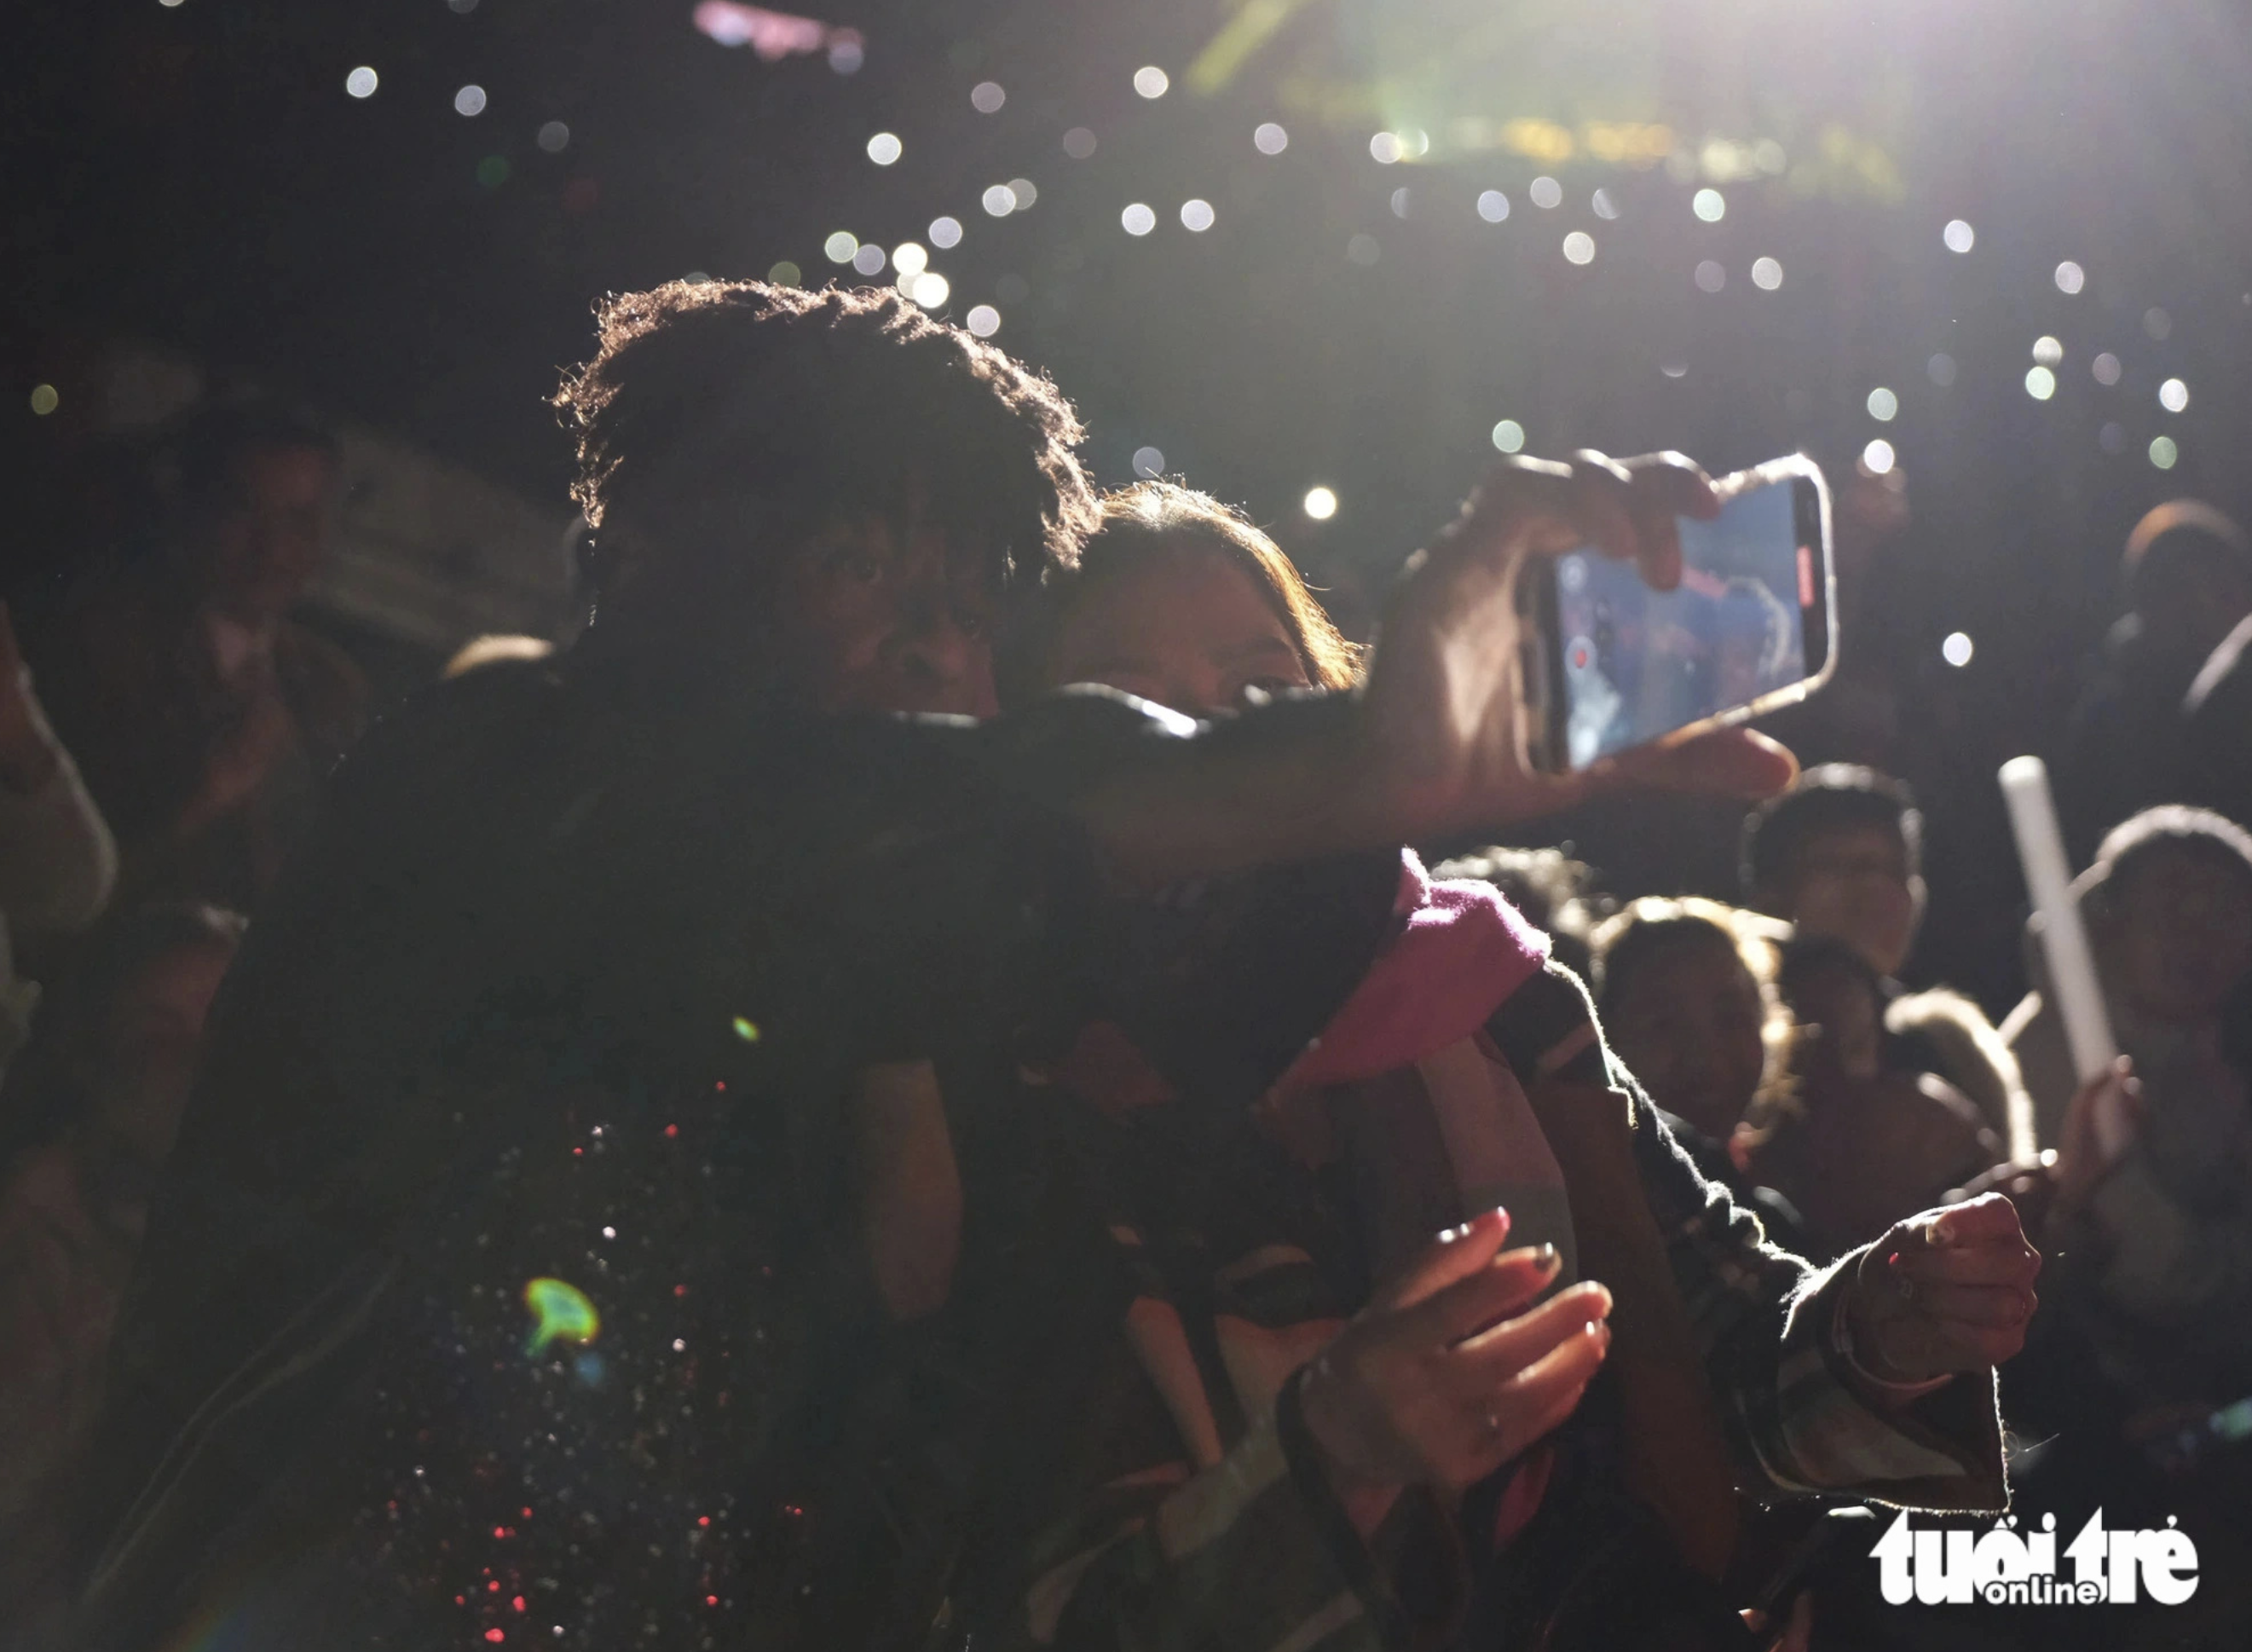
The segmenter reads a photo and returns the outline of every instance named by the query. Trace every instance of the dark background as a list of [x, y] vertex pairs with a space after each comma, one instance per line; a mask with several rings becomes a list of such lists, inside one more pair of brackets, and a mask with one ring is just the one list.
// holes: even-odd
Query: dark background
[[[821, 20], [861, 31], [865, 61], [843, 74], [820, 52], [769, 62], [699, 33], [684, 0], [96, 0], [12, 9], [6, 53], [0, 310], [0, 477], [16, 504], [15, 578], [64, 538], [52, 480], [92, 436], [73, 377], [102, 339], [148, 339], [407, 440], [545, 503], [561, 502], [566, 450], [541, 399], [588, 344], [590, 297], [689, 273], [858, 280], [822, 254], [832, 230], [890, 247], [949, 212], [967, 234], [931, 262], [952, 284], [948, 315], [995, 303], [1001, 344], [1053, 372], [1088, 417], [1097, 472], [1123, 482], [1145, 444], [1188, 480], [1247, 505], [1354, 611], [1489, 462], [1495, 420], [1519, 420], [1533, 452], [1680, 447], [1719, 470], [1804, 447], [1840, 478], [1873, 436], [1896, 447], [1915, 514], [1862, 583], [1842, 649], [1893, 697], [1894, 761], [1930, 811], [1934, 920], [1922, 959], [2002, 1008], [2018, 987], [2018, 888], [1991, 774], [2004, 757], [2054, 744], [2084, 658], [2112, 615], [2116, 552], [2136, 515], [2177, 493], [2242, 512], [2252, 279], [2243, 108], [2252, 23], [2221, 0], [1706, 0], [1681, 4], [1265, 0], [1270, 23], [1224, 77], [1195, 67], [1243, 9], [1231, 3], [841, 0]], [[1724, 878], [1732, 843], [1721, 814], [1646, 806], [1563, 823], [1622, 892]], [[1589, 122], [1665, 124], [1676, 156], [1641, 167], [1589, 153]], [[1531, 118], [1576, 136], [1570, 156], [1520, 154], [1496, 133]], [[1034, 207], [998, 220], [978, 206], [986, 186], [1022, 176], [1039, 186]], [[2063, 344], [2053, 400], [2026, 393], [2034, 339]], [[1428, 153], [1383, 166], [1368, 146], [1378, 130], [1428, 132]], [[1819, 711], [1790, 725], [1809, 756], [1852, 746]], [[1727, 197], [1722, 222], [1699, 222], [1689, 198], [1708, 183]], [[899, 163], [879, 169], [864, 146], [880, 129], [903, 139]], [[1213, 204], [1217, 224], [1191, 235], [1177, 214], [1192, 196]], [[1966, 669], [1943, 664], [1940, 639], [1960, 629], [1977, 645]], [[1130, 78], [1145, 63], [1172, 76], [1164, 97], [1137, 97]], [[1135, 200], [1156, 209], [1156, 232], [1129, 238], [1119, 213]], [[1959, 216], [1977, 227], [1969, 255], [1943, 246], [1941, 226]], [[1099, 137], [1091, 159], [1068, 159], [1060, 135], [1082, 125]], [[381, 76], [373, 97], [347, 97], [345, 74], [365, 63]], [[1299, 505], [1316, 482], [1342, 501], [1325, 524]], [[1008, 94], [997, 114], [972, 108], [971, 87], [990, 79]], [[1562, 205], [1541, 211], [1526, 190], [1543, 173], [1562, 184]], [[2052, 273], [2067, 258], [2086, 268], [2085, 290], [2061, 293]], [[1268, 119], [1290, 133], [1278, 157], [1250, 141]], [[2116, 389], [2089, 375], [2097, 350], [2123, 358]], [[1585, 267], [1559, 252], [1573, 229], [1596, 239]], [[1782, 260], [1780, 291], [1749, 281], [1759, 255]], [[1762, 140], [1783, 170], [1734, 177]], [[2192, 390], [2178, 416], [2155, 399], [2171, 375]], [[1487, 188], [1511, 200], [1498, 226], [1472, 207]], [[1866, 410], [1878, 385], [1901, 399], [1889, 425]], [[1727, 272], [1718, 295], [1691, 280], [1705, 258]], [[468, 82], [490, 99], [474, 119], [452, 108]], [[2170, 473], [2147, 457], [2160, 433], [2179, 447]], [[534, 135], [560, 119], [570, 142], [551, 155]], [[1939, 351], [1957, 363], [1951, 387], [1927, 375]], [[60, 393], [45, 417], [27, 399], [39, 383]]]

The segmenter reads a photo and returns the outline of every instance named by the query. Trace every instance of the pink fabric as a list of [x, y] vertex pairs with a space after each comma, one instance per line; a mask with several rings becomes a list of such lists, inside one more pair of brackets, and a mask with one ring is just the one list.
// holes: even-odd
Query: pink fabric
[[1404, 849], [1397, 912], [1405, 916], [1401, 928], [1376, 960], [1342, 1009], [1283, 1076], [1280, 1087], [1287, 1091], [1359, 1081], [1412, 1064], [1479, 1030], [1512, 992], [1540, 969], [1548, 954], [1548, 937], [1525, 920], [1489, 884], [1474, 881], [1434, 882], [1414, 851]]

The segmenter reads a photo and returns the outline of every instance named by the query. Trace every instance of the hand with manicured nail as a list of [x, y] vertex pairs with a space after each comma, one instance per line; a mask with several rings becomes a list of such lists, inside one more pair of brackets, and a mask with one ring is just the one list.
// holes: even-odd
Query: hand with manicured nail
[[1896, 1225], [1860, 1256], [1845, 1311], [1855, 1358], [1869, 1374], [1888, 1383], [1914, 1383], [1997, 1365], [2019, 1352], [2037, 1301], [2033, 1287], [2042, 1259], [2026, 1240], [2013, 1204], [1999, 1193], [1991, 1193], [1943, 1209], [1926, 1211]]
[[1579, 1284], [1528, 1312], [1519, 1313], [1553, 1280], [1560, 1262], [1552, 1246], [1503, 1252], [1509, 1218], [1497, 1209], [1433, 1241], [1353, 1319], [1306, 1373], [1301, 1395], [1305, 1422], [1349, 1508], [1383, 1506], [1400, 1488], [1420, 1483], [1449, 1493], [1473, 1485], [1558, 1426], [1574, 1408], [1609, 1349], [1609, 1293], [1598, 1283]]

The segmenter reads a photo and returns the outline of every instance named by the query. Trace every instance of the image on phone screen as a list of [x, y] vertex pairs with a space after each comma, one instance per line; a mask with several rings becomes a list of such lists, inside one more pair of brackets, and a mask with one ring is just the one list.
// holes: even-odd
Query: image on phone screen
[[1680, 586], [1670, 593], [1651, 590], [1634, 566], [1583, 550], [1562, 557], [1556, 575], [1558, 636], [1561, 645], [1568, 762], [1575, 768], [1755, 700], [1810, 675], [1801, 609], [1814, 605], [1812, 549], [1803, 548], [1793, 487], [1786, 483], [1757, 487], [1737, 496], [1712, 521], [1679, 520], [1685, 566]]

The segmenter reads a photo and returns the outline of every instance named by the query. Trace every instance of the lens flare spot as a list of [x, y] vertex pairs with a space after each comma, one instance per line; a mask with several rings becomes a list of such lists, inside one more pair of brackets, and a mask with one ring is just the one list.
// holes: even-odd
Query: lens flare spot
[[1308, 517], [1317, 521], [1326, 520], [1335, 516], [1338, 507], [1338, 496], [1332, 489], [1325, 486], [1316, 486], [1308, 491], [1302, 503]]
[[1526, 432], [1519, 422], [1512, 419], [1504, 419], [1495, 425], [1491, 433], [1491, 441], [1496, 449], [1505, 454], [1514, 454], [1521, 451], [1526, 442]]
[[1943, 658], [1949, 666], [1959, 669], [1967, 666], [1972, 658], [1975, 651], [1972, 640], [1966, 633], [1957, 631], [1949, 635], [1942, 642], [1941, 650]]
[[1873, 475], [1882, 475], [1889, 473], [1894, 467], [1896, 457], [1893, 446], [1883, 439], [1873, 439], [1865, 447], [1861, 457], [1861, 463]]
[[738, 1015], [732, 1021], [732, 1029], [735, 1036], [744, 1043], [754, 1044], [758, 1043], [762, 1034], [758, 1025], [747, 1017]]
[[528, 1281], [522, 1295], [536, 1322], [526, 1343], [526, 1353], [533, 1358], [541, 1357], [557, 1341], [581, 1344], [593, 1341], [600, 1332], [600, 1316], [590, 1300], [576, 1288], [563, 1280], [542, 1276]]

